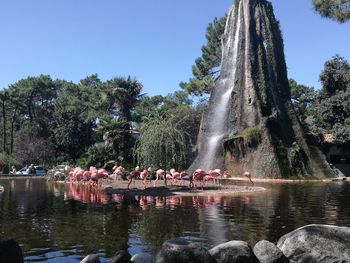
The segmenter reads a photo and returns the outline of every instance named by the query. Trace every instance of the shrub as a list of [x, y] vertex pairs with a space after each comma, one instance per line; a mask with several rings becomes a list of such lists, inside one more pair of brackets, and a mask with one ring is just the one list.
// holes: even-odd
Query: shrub
[[262, 131], [260, 127], [258, 126], [253, 126], [255, 127], [250, 127], [243, 130], [240, 134], [240, 135], [243, 139], [245, 145], [252, 146], [260, 143], [261, 141]]

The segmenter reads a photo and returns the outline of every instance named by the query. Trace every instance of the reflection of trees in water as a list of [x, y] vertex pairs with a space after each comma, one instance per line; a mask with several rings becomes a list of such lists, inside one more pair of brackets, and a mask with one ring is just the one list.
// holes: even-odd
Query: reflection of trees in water
[[266, 215], [265, 206], [261, 204], [262, 199], [260, 194], [258, 195], [245, 194], [241, 194], [237, 196], [228, 196], [222, 197], [220, 205], [224, 218], [227, 222], [227, 231], [226, 235], [227, 239], [226, 241], [233, 240], [243, 240], [247, 242], [252, 245], [254, 245], [257, 239], [265, 236], [265, 232], [264, 227], [266, 220]]
[[105, 249], [107, 255], [112, 256], [118, 248], [126, 249], [128, 245], [129, 230], [132, 224], [137, 218], [136, 214], [129, 212], [128, 202], [132, 202], [132, 200], [126, 200], [119, 205], [111, 205], [97, 206], [91, 203], [86, 203], [78, 202], [72, 199], [65, 200], [54, 192], [46, 191], [46, 181], [32, 180], [27, 187], [25, 181], [16, 180], [15, 183], [10, 182], [6, 188], [5, 196], [0, 200], [0, 206], [2, 209], [0, 213], [0, 229], [4, 237], [9, 238], [13, 238], [23, 245], [23, 250], [28, 251], [34, 248], [51, 248], [54, 250], [64, 250], [70, 247], [83, 246], [82, 256], [88, 253], [95, 253], [101, 249]]
[[199, 231], [198, 224], [198, 212], [190, 206], [184, 204], [188, 202], [192, 198], [178, 197], [149, 197], [148, 200], [149, 208], [143, 212], [142, 217], [135, 223], [143, 244], [149, 247], [152, 252], [159, 250], [163, 242], [172, 238], [182, 236], [188, 231], [192, 233]]
[[276, 203], [273, 213], [271, 213], [271, 219], [268, 227], [269, 231], [268, 236], [269, 240], [276, 241], [283, 235], [299, 227], [309, 224], [332, 224], [343, 225], [346, 221], [349, 225], [350, 209], [349, 198], [350, 184], [345, 182], [333, 183], [311, 183], [289, 184], [281, 185], [278, 191], [278, 195], [275, 199]]
[[[157, 251], [165, 240], [175, 237], [186, 236], [204, 238], [210, 246], [229, 240], [244, 240], [253, 245], [259, 240], [266, 239], [275, 242], [284, 234], [300, 226], [311, 223], [322, 223], [344, 225], [350, 225], [350, 204], [349, 200], [350, 182], [317, 184], [313, 183], [275, 185], [269, 186], [267, 192], [229, 196], [219, 196], [215, 195], [190, 197], [176, 196], [169, 197], [125, 196], [118, 195], [102, 196], [101, 192], [84, 189], [69, 189], [64, 185], [51, 184], [47, 186], [44, 180], [17, 180], [0, 182], [5, 186], [5, 191], [0, 198], [0, 230], [3, 237], [15, 239], [24, 246], [24, 252], [34, 248], [51, 248], [55, 251], [63, 250], [80, 245], [82, 254], [95, 253], [101, 249], [105, 249], [107, 257], [112, 256], [117, 249], [125, 249], [129, 246], [140, 246], [139, 242], [134, 244], [132, 240], [141, 241], [141, 246], [153, 252]], [[70, 195], [69, 191], [78, 194], [78, 202], [72, 198], [62, 198]]]
[[22, 178], [20, 179], [5, 180], [0, 183], [5, 185], [5, 191], [1, 200], [0, 225], [0, 230], [4, 238], [8, 239], [11, 238], [15, 239], [20, 243], [24, 244], [24, 250], [28, 247], [25, 242], [20, 242], [27, 240], [29, 236], [33, 245], [40, 243], [42, 237], [49, 237], [50, 220], [41, 220], [38, 217], [41, 213], [42, 208], [46, 206], [47, 198], [46, 200], [47, 192], [45, 186], [45, 180], [37, 179], [32, 180], [28, 178]]

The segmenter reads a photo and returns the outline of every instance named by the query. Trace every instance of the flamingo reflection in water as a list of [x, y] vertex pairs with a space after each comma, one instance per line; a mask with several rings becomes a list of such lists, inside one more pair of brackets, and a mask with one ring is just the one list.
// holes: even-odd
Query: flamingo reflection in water
[[103, 192], [98, 188], [88, 185], [81, 185], [73, 183], [70, 183], [67, 190], [64, 195], [65, 196], [65, 200], [71, 199], [79, 201], [86, 203], [103, 204], [104, 204], [108, 203], [109, 197]]

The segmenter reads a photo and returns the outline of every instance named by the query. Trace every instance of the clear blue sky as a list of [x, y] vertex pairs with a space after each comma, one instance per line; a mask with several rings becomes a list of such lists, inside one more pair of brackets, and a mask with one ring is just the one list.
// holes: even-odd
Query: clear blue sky
[[[226, 13], [233, 0], [72, 0], [5, 0], [1, 2], [0, 15], [0, 88], [4, 88], [22, 78], [44, 74], [48, 74], [55, 78], [70, 80], [76, 82], [88, 75], [97, 73], [103, 81], [116, 76], [134, 76], [144, 84], [144, 92], [150, 95], [160, 94], [164, 95], [179, 89], [178, 82], [187, 80], [191, 75], [191, 66], [200, 53], [200, 48], [205, 42], [205, 30], [207, 25], [215, 16], [220, 17]], [[275, 14], [280, 21], [284, 38], [287, 64], [290, 77], [303, 84], [319, 87], [318, 77], [325, 61], [337, 53], [344, 57], [350, 62], [350, 23], [340, 24], [321, 18], [311, 10], [311, 0], [297, 0], [289, 1], [273, 0]]]

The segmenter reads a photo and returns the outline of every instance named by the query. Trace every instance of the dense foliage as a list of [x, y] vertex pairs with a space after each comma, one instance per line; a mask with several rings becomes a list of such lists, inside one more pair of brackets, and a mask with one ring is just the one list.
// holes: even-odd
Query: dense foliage
[[291, 99], [294, 106], [294, 108], [301, 122], [304, 123], [305, 119], [312, 114], [313, 106], [316, 100], [318, 92], [313, 87], [309, 87], [304, 85], [298, 84], [294, 79], [290, 79], [289, 82], [290, 89], [291, 93]]
[[342, 23], [349, 20], [350, 18], [350, 1], [348, 0], [312, 0], [312, 1], [315, 11], [322, 15], [324, 17], [330, 18], [338, 22]]
[[[147, 153], [135, 150], [136, 141], [144, 146], [148, 139], [146, 127], [154, 127], [156, 116], [161, 116], [161, 120], [165, 121], [168, 133], [160, 129], [150, 135], [157, 143], [170, 143], [166, 148], [166, 153], [173, 155], [167, 164], [176, 167], [184, 167], [190, 163], [193, 153], [192, 148], [196, 141], [200, 117], [200, 110], [194, 109], [186, 91], [178, 91], [165, 97], [160, 95], [152, 97], [142, 95], [142, 84], [136, 79], [129, 77], [118, 77], [102, 82], [96, 74], [84, 78], [78, 83], [69, 82], [64, 80], [53, 80], [50, 76], [44, 75], [22, 79], [0, 92], [0, 147], [3, 160], [0, 164], [0, 168], [7, 169], [11, 165], [23, 165], [31, 163], [47, 165], [66, 162], [87, 167], [94, 164], [100, 167], [111, 161], [129, 167], [141, 163], [145, 165], [149, 163], [156, 167], [161, 167], [164, 163], [161, 159], [156, 159], [151, 162], [145, 161], [145, 155], [153, 156], [158, 154], [147, 149]], [[140, 126], [145, 135], [140, 136]], [[179, 132], [175, 137], [175, 131]]]
[[[194, 155], [194, 150], [199, 129], [202, 110], [203, 106], [199, 105], [195, 107], [191, 106], [192, 102], [187, 98], [186, 93], [179, 91], [165, 97], [160, 100], [160, 97], [153, 101], [156, 106], [147, 116], [144, 116], [144, 120], [141, 126], [141, 133], [142, 135], [137, 143], [135, 150], [136, 155], [141, 164], [145, 167], [157, 167], [183, 169], [187, 168], [192, 162]], [[150, 99], [145, 97], [145, 102], [149, 103]], [[141, 109], [145, 108], [143, 104]]]
[[322, 133], [329, 133], [333, 134], [335, 141], [341, 144], [350, 144], [350, 65], [346, 60], [338, 55], [336, 55], [330, 60], [326, 62], [323, 70], [320, 76], [322, 87], [317, 101], [314, 105], [314, 108], [312, 116], [312, 127]]
[[321, 135], [328, 134], [332, 134], [335, 142], [339, 144], [350, 144], [350, 65], [346, 60], [338, 55], [337, 55], [325, 62], [324, 68], [320, 75], [320, 80], [322, 84], [322, 89], [317, 91], [310, 87], [297, 84], [295, 80], [290, 80], [291, 94], [292, 101], [296, 112], [305, 128], [314, 133]]

